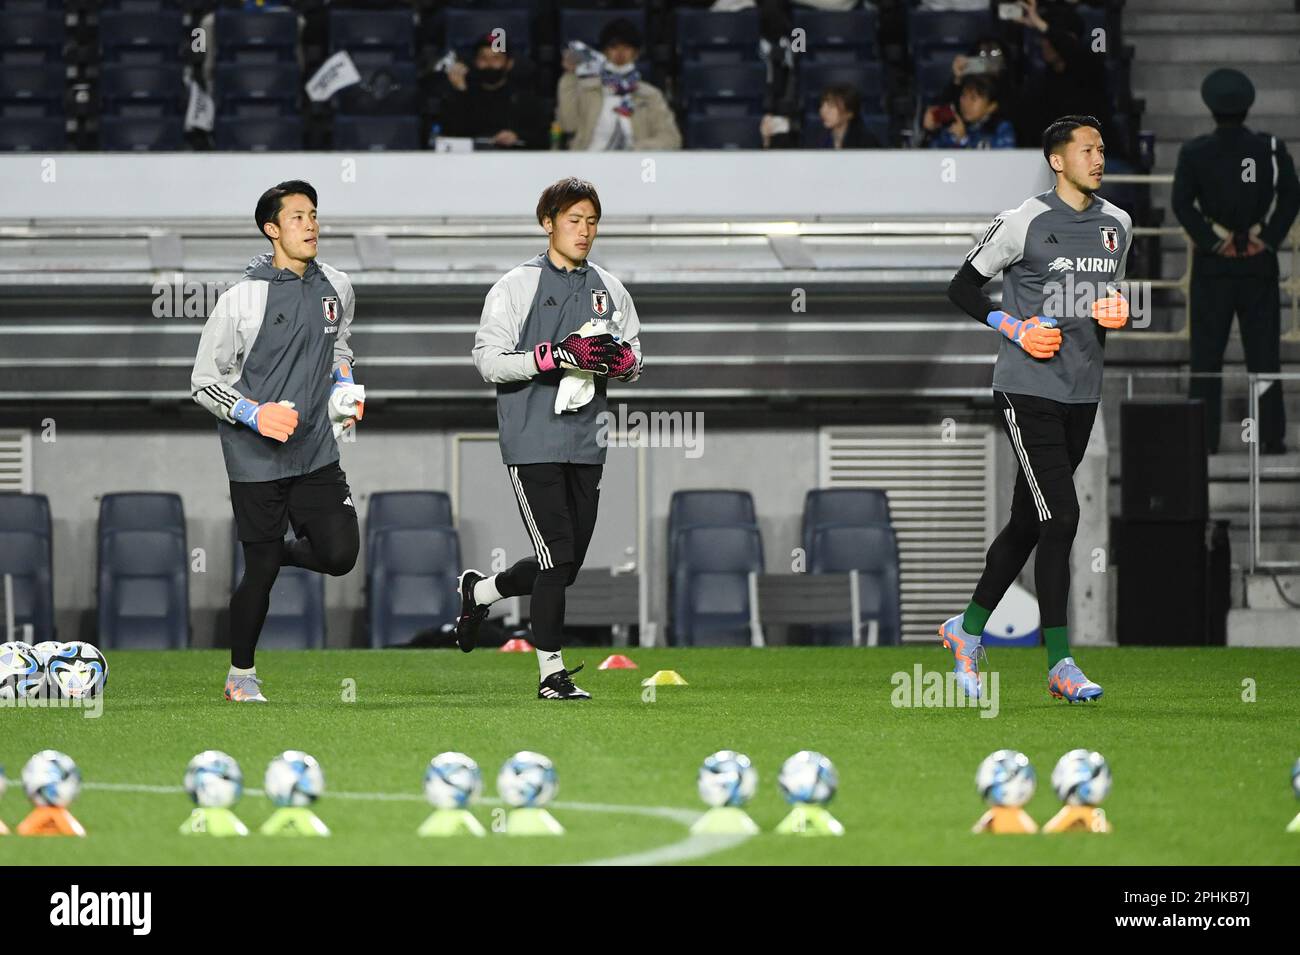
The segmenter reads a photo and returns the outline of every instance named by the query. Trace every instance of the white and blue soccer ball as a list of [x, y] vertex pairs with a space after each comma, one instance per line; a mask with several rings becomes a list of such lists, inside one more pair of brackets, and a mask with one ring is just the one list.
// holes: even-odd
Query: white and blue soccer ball
[[22, 775], [23, 787], [28, 798], [35, 806], [66, 807], [78, 796], [81, 786], [81, 774], [74, 761], [66, 754], [53, 750], [46, 750], [34, 755], [23, 768]]
[[1297, 760], [1292, 769], [1291, 778], [1293, 789], [1297, 799], [1300, 799], [1300, 759]]
[[108, 678], [108, 664], [100, 650], [91, 644], [80, 641], [71, 641], [63, 645], [49, 657], [44, 667], [45, 677], [53, 693], [64, 698], [81, 699], [97, 696], [103, 692]]
[[0, 699], [12, 700], [21, 697], [31, 697], [38, 694], [44, 681], [44, 672], [34, 647], [21, 641], [14, 641], [0, 644]]
[[820, 753], [804, 750], [793, 755], [785, 761], [778, 777], [778, 785], [785, 799], [791, 803], [825, 805], [835, 796], [838, 784], [838, 775], [832, 762]]
[[425, 771], [423, 784], [426, 798], [436, 809], [465, 809], [480, 797], [483, 787], [482, 774], [476, 762], [465, 754], [457, 752], [444, 752], [433, 758]]
[[239, 800], [243, 791], [243, 776], [237, 761], [227, 754], [216, 750], [209, 750], [198, 754], [188, 763], [184, 778], [184, 787], [196, 805], [206, 808], [229, 808]]
[[61, 649], [67, 645], [59, 641], [42, 641], [32, 646], [42, 667], [47, 666], [50, 659], [61, 651]]
[[324, 791], [323, 771], [313, 756], [301, 751], [289, 750], [283, 752], [270, 761], [265, 774], [264, 791], [276, 807], [306, 807], [315, 802]]
[[700, 768], [697, 781], [698, 792], [702, 800], [711, 807], [732, 806], [743, 806], [751, 799], [757, 789], [758, 775], [747, 755], [731, 750], [722, 750], [712, 754], [706, 758]]
[[522, 750], [506, 760], [498, 774], [497, 787], [499, 795], [508, 805], [518, 808], [530, 808], [543, 806], [550, 802], [558, 792], [558, 777], [552, 761], [543, 754]]
[[1026, 754], [1010, 749], [1004, 749], [995, 752], [984, 759], [977, 770], [976, 783], [980, 795], [989, 805], [1004, 807], [1021, 807], [1031, 799], [1036, 789], [1036, 774]]
[[1071, 805], [1099, 806], [1109, 793], [1112, 783], [1111, 773], [1106, 760], [1100, 753], [1081, 748], [1070, 751], [1060, 758], [1052, 773], [1051, 781], [1058, 798], [1064, 803]]

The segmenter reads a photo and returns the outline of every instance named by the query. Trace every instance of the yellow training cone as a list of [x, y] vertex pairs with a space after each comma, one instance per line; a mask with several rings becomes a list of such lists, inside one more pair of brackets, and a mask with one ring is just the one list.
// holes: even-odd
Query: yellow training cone
[[686, 680], [675, 671], [671, 670], [660, 670], [642, 681], [641, 686], [676, 685], [688, 685]]

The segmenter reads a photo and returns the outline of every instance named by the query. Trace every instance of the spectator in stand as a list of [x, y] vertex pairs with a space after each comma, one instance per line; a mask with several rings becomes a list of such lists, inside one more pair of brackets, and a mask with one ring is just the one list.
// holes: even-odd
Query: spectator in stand
[[[861, 96], [858, 90], [846, 84], [831, 84], [822, 91], [818, 115], [822, 128], [821, 135], [814, 140], [814, 148], [846, 149], [881, 148], [881, 144], [861, 119]], [[764, 148], [779, 147], [790, 144], [788, 117], [765, 115], [759, 124]]]
[[954, 149], [1007, 149], [1016, 147], [1016, 137], [1013, 124], [1000, 112], [996, 80], [989, 76], [976, 74], [963, 78], [957, 109], [945, 105], [930, 107], [925, 114], [922, 124], [929, 137], [928, 145], [933, 148]]
[[562, 62], [564, 72], [558, 83], [556, 119], [564, 133], [570, 136], [569, 148], [575, 150], [673, 150], [681, 148], [682, 138], [674, 117], [662, 92], [654, 86], [641, 80], [636, 66], [643, 41], [637, 27], [627, 19], [615, 19], [605, 26], [598, 41], [604, 62], [592, 66], [599, 71], [587, 76], [578, 76], [579, 58], [571, 51], [565, 52]]
[[530, 91], [516, 86], [511, 75], [515, 64], [514, 57], [505, 52], [494, 50], [490, 37], [484, 36], [475, 45], [472, 64], [457, 62], [447, 70], [447, 80], [451, 90], [443, 102], [442, 119], [443, 133], [448, 136], [470, 137], [479, 140], [490, 140], [493, 146], [501, 148], [545, 149], [548, 145], [548, 119], [540, 99]]
[[1045, 70], [1025, 76], [1017, 120], [1021, 143], [1039, 142], [1044, 129], [1062, 115], [1089, 115], [1099, 118], [1104, 130], [1110, 127], [1112, 118], [1103, 55], [1093, 52], [1084, 37], [1084, 24], [1077, 11], [1067, 4], [1057, 4], [1038, 10], [1038, 0], [1021, 0], [1025, 14], [1015, 22], [1038, 33]]

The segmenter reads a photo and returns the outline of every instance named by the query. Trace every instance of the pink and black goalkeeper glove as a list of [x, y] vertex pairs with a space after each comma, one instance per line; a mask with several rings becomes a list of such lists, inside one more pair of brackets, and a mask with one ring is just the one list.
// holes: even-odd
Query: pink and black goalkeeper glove
[[575, 331], [559, 343], [543, 342], [535, 347], [534, 356], [540, 373], [560, 368], [582, 370], [604, 375], [610, 374], [610, 364], [615, 360], [619, 347], [610, 334], [583, 337]]
[[609, 376], [625, 381], [629, 379], [637, 372], [637, 361], [635, 353], [629, 343], [620, 343], [612, 360], [609, 364]]

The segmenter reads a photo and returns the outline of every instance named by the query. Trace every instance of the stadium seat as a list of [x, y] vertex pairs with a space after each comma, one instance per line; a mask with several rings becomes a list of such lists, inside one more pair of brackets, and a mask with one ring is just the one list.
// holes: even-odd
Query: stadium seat
[[679, 61], [739, 62], [757, 59], [760, 35], [758, 12], [752, 8], [731, 12], [720, 12], [683, 8], [677, 8], [676, 13], [676, 38]]
[[182, 499], [178, 494], [162, 492], [120, 492], [103, 495], [100, 504], [98, 530], [100, 534], [120, 530], [172, 530], [183, 534], [186, 526]]
[[561, 47], [567, 47], [572, 40], [579, 40], [595, 50], [602, 29], [610, 22], [621, 19], [629, 21], [635, 26], [642, 37], [646, 37], [646, 15], [643, 9], [574, 9], [565, 7], [559, 10], [559, 39]]
[[819, 108], [822, 91], [831, 85], [847, 85], [857, 90], [861, 96], [865, 111], [874, 114], [880, 112], [886, 92], [886, 85], [883, 65], [879, 63], [826, 63], [800, 59], [798, 77], [801, 104], [804, 112], [816, 112]]
[[416, 529], [454, 526], [450, 496], [446, 492], [414, 490], [408, 491], [376, 492], [370, 495], [366, 513], [366, 548], [368, 553], [373, 547], [373, 535], [379, 531], [393, 529]]
[[724, 489], [679, 490], [671, 496], [668, 519], [669, 549], [670, 561], [674, 559], [676, 538], [683, 530], [695, 525], [715, 525], [734, 524], [756, 526], [756, 514], [752, 494], [747, 491]]
[[[815, 531], [809, 554], [808, 573], [843, 573], [853, 570], [859, 571], [859, 589], [863, 620], [878, 620], [877, 640], [879, 645], [896, 645], [901, 642], [900, 583], [897, 541], [892, 526], [876, 524], [867, 526], [849, 525], [824, 526]], [[853, 641], [849, 625], [820, 625], [808, 628], [814, 645], [851, 645]]]
[[103, 62], [144, 63], [157, 63], [178, 61], [182, 44], [188, 45], [188, 34], [184, 28], [182, 15], [177, 9], [150, 12], [128, 11], [105, 11], [100, 15], [99, 34]]
[[457, 577], [461, 569], [458, 535], [453, 528], [385, 529], [374, 536], [373, 548], [367, 553], [368, 615], [371, 647], [379, 648], [407, 642], [418, 632], [453, 622], [458, 612]]
[[827, 525], [891, 525], [891, 517], [888, 499], [885, 491], [865, 488], [844, 488], [828, 489], [822, 488], [809, 490], [806, 495], [802, 519], [801, 544], [806, 555], [811, 557], [814, 532]]
[[7, 531], [33, 533], [46, 538], [52, 538], [52, 524], [49, 503], [45, 494], [0, 493], [0, 531]]
[[448, 46], [464, 54], [481, 38], [498, 29], [504, 31], [504, 50], [517, 59], [529, 57], [532, 42], [528, 11], [523, 9], [505, 10], [498, 9], [486, 10], [458, 9], [453, 8], [446, 11], [446, 37]]
[[333, 148], [337, 150], [364, 150], [368, 151], [415, 150], [420, 149], [420, 123], [417, 116], [363, 116], [339, 115], [334, 118]]
[[805, 51], [799, 55], [801, 60], [805, 56], [819, 62], [852, 62], [875, 59], [877, 55], [878, 13], [874, 8], [866, 7], [857, 10], [837, 11], [816, 10], [796, 5], [793, 12], [794, 28], [805, 30]]
[[[300, 567], [282, 566], [271, 591], [269, 609], [258, 642], [258, 649], [319, 649], [325, 645], [324, 591], [324, 575]], [[242, 581], [245, 568], [244, 554], [232, 521], [233, 555], [232, 590]], [[291, 528], [286, 535], [286, 540], [293, 541], [293, 533]]]
[[0, 152], [39, 152], [62, 151], [66, 146], [66, 124], [63, 116], [41, 117], [0, 118]]
[[[54, 639], [52, 551], [52, 527], [48, 500], [45, 495], [34, 494], [2, 493], [0, 497], [0, 578], [10, 574], [13, 579], [14, 622], [18, 626], [31, 625], [33, 632], [32, 642]], [[8, 640], [8, 634], [2, 634], [0, 639]]]
[[221, 9], [216, 12], [215, 27], [215, 48], [218, 61], [253, 64], [296, 63], [296, 50], [298, 38], [298, 18], [296, 12], [290, 9], [253, 12]]
[[[818, 112], [814, 110], [804, 114], [801, 130], [801, 145], [805, 148], [818, 148], [826, 146], [827, 134]], [[867, 130], [883, 148], [891, 144], [890, 121], [887, 115], [863, 112], [860, 117]]]
[[331, 10], [329, 16], [329, 46], [331, 53], [344, 50], [352, 54], [363, 52], [382, 52], [398, 60], [411, 60], [413, 56], [415, 27], [413, 13], [409, 10], [386, 11]]
[[188, 601], [189, 560], [184, 534], [166, 530], [116, 530], [99, 534], [98, 631], [95, 644], [102, 649], [115, 648], [139, 649], [184, 648], [189, 642]]
[[291, 115], [296, 113], [301, 83], [300, 71], [296, 62], [262, 64], [218, 63], [214, 77], [214, 91], [218, 114], [230, 117], [259, 117]]
[[927, 57], [936, 51], [944, 50], [949, 52], [949, 61], [952, 56], [969, 48], [981, 37], [991, 35], [995, 32], [994, 22], [988, 11], [933, 11], [913, 9], [908, 12], [908, 47], [914, 61]]
[[0, 10], [0, 62], [8, 64], [31, 64], [59, 60], [62, 55], [66, 36], [64, 14], [60, 11], [20, 11]]
[[103, 116], [100, 122], [100, 149], [106, 151], [177, 151], [182, 148], [184, 139], [182, 117], [165, 117]]
[[701, 115], [689, 115], [686, 120], [685, 145], [689, 149], [760, 149], [762, 144], [759, 128], [760, 116], [725, 117]]
[[0, 65], [0, 116], [38, 118], [52, 117], [61, 118], [64, 112], [66, 66], [58, 62], [49, 63]]
[[940, 54], [933, 57], [919, 59], [914, 63], [913, 78], [913, 86], [919, 105], [923, 108], [936, 103], [940, 94], [944, 92], [952, 81], [952, 54]]
[[767, 94], [767, 72], [762, 63], [716, 64], [689, 62], [683, 65], [678, 77], [681, 106], [693, 117], [754, 117], [755, 123], [761, 116]]
[[415, 116], [421, 112], [420, 92], [416, 65], [412, 62], [393, 61], [384, 54], [363, 53], [352, 56], [362, 81], [342, 90], [334, 97], [334, 106], [339, 113], [358, 116]]
[[756, 526], [727, 526], [695, 526], [681, 532], [675, 560], [670, 568], [673, 586], [672, 611], [673, 637], [677, 644], [688, 646], [751, 645], [749, 574], [763, 571], [762, 539]]
[[154, 117], [158, 118], [179, 115], [184, 112], [189, 93], [184, 82], [180, 63], [170, 64], [105, 64], [102, 70], [99, 87], [102, 111], [106, 115]]
[[301, 118], [297, 116], [262, 118], [241, 117], [237, 118], [218, 116], [215, 125], [215, 142], [217, 150], [265, 152], [297, 151], [302, 148], [303, 130]]

